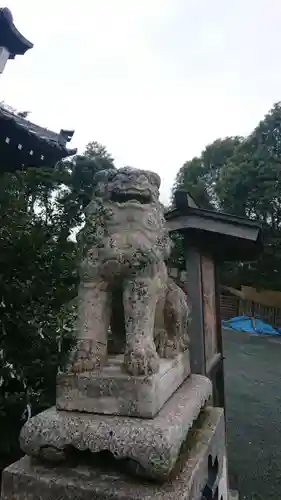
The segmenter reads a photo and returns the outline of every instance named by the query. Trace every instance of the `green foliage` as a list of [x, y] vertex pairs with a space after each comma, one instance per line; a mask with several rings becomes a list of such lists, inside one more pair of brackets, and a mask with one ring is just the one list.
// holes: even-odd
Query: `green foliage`
[[189, 161], [185, 163], [178, 173], [176, 178], [176, 182], [173, 191], [173, 199], [174, 197], [174, 191], [178, 189], [182, 188], [186, 189], [200, 207], [209, 209], [212, 208], [212, 203], [205, 180], [205, 174], [204, 165], [201, 159], [196, 157]]
[[265, 245], [265, 251], [258, 261], [244, 266], [239, 271], [238, 275], [241, 282], [262, 288], [275, 289], [280, 289], [281, 255], [281, 130], [281, 104], [277, 103], [258, 125], [250, 136], [245, 139], [235, 152], [223, 169], [217, 184], [217, 191], [221, 201], [221, 207], [225, 210], [260, 221], [263, 226]]
[[247, 138], [229, 137], [225, 139], [220, 139], [205, 148], [200, 157], [185, 163], [178, 174], [174, 188], [183, 187], [188, 190], [200, 206], [217, 210], [222, 210], [236, 215], [248, 217], [261, 222], [263, 226], [265, 241], [265, 250], [262, 256], [256, 262], [225, 266], [222, 275], [223, 282], [232, 286], [251, 285], [259, 288], [280, 289], [279, 277], [281, 270], [281, 124], [281, 104], [277, 102], [265, 117]]
[[67, 164], [70, 170], [70, 179], [71, 191], [69, 201], [74, 203], [79, 214], [89, 202], [93, 191], [93, 180], [94, 176], [98, 171], [103, 170], [114, 169], [114, 161], [110, 154], [107, 151], [105, 147], [96, 142], [91, 142], [86, 147], [85, 154], [77, 156], [73, 159], [67, 162]]
[[[1, 453], [8, 453], [15, 448], [19, 428], [22, 423], [21, 416], [28, 403], [34, 412], [43, 404], [50, 404], [54, 399], [55, 375], [59, 358], [57, 336], [65, 336], [61, 321], [62, 307], [70, 301], [75, 293], [76, 280], [75, 269], [75, 244], [70, 241], [57, 239], [60, 233], [59, 220], [53, 217], [56, 208], [46, 207], [48, 218], [45, 213], [38, 214], [27, 206], [27, 198], [23, 189], [26, 180], [29, 176], [29, 171], [18, 176], [6, 175], [1, 178], [0, 203], [0, 232], [1, 236], [0, 255], [0, 322], [1, 326], [0, 343], [0, 415], [1, 419], [0, 432]], [[51, 196], [52, 190], [50, 185], [48, 196]]]
[[28, 411], [36, 412], [53, 404], [55, 399], [55, 381], [58, 366], [63, 365], [68, 351], [73, 343], [73, 326], [75, 314], [75, 301], [77, 285], [77, 259], [76, 244], [70, 237], [73, 231], [82, 221], [82, 210], [89, 199], [93, 184], [93, 175], [98, 170], [113, 167], [113, 160], [103, 147], [97, 143], [89, 143], [84, 154], [69, 161], [65, 161], [51, 168], [34, 168], [14, 174], [6, 174], [1, 177], [0, 194], [0, 393], [0, 455], [13, 455], [18, 449], [18, 433]]
[[193, 198], [197, 204], [203, 208], [210, 209], [214, 209], [218, 207], [219, 201], [216, 191], [216, 184], [222, 168], [233, 154], [236, 148], [242, 141], [242, 137], [228, 137], [224, 139], [219, 139], [208, 145], [202, 153], [200, 157], [196, 157], [191, 160], [186, 162], [180, 169], [177, 175], [173, 190], [173, 197], [175, 190], [182, 188], [187, 190]]
[[280, 126], [281, 116], [281, 104], [278, 102], [254, 130], [252, 134], [243, 141], [223, 169], [217, 183], [217, 190], [221, 203], [221, 207], [225, 210], [241, 214], [261, 221], [275, 228], [279, 228], [281, 220], [280, 200], [281, 178], [281, 130]]
[[181, 233], [177, 232], [173, 232], [170, 236], [172, 243], [171, 253], [167, 262], [167, 266], [170, 268], [176, 268], [180, 270], [185, 270], [186, 265], [184, 255], [184, 239]]

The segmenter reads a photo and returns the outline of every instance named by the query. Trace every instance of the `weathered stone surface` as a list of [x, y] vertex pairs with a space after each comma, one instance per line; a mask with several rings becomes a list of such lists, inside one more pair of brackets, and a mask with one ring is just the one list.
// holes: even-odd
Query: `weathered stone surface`
[[[106, 362], [108, 333], [110, 325], [117, 355], [124, 351], [124, 365], [128, 373], [136, 376], [157, 373], [159, 369], [159, 356], [163, 358], [173, 358], [186, 349], [189, 341], [187, 332], [190, 312], [184, 292], [168, 277], [165, 262], [170, 250], [170, 242], [164, 218], [164, 209], [159, 200], [160, 177], [155, 173], [126, 167], [118, 170], [99, 171], [95, 180], [96, 187], [91, 201], [86, 210], [86, 223], [77, 237], [81, 253], [80, 276], [80, 283], [78, 295], [78, 316], [77, 335], [79, 341], [71, 356], [68, 369], [72, 372], [94, 371]], [[120, 307], [114, 308], [115, 299], [120, 300]]]
[[[25, 457], [9, 467], [3, 472], [2, 493], [1, 500], [92, 500], [187, 500], [202, 500], [202, 492], [210, 479], [212, 483], [212, 490], [216, 492], [222, 471], [222, 464], [225, 453], [224, 418], [222, 409], [209, 407], [205, 409], [200, 418], [194, 426], [186, 442], [176, 470], [166, 483], [160, 484], [142, 479], [138, 480], [110, 466], [92, 467], [88, 465], [48, 467], [44, 465], [34, 464], [29, 457]], [[217, 463], [216, 474], [214, 478], [210, 476], [209, 462]], [[228, 500], [225, 497], [221, 498], [214, 495], [213, 498], [219, 498], [219, 500]]]
[[90, 450], [93, 454], [106, 449], [119, 459], [129, 459], [138, 464], [148, 477], [164, 480], [168, 477], [177, 460], [180, 448], [201, 409], [209, 398], [211, 394], [212, 388], [210, 380], [200, 375], [192, 375], [174, 394], [159, 412], [154, 419], [143, 419], [130, 417], [112, 416], [60, 411], [52, 408], [30, 419], [24, 426], [21, 432], [20, 439], [21, 448], [28, 455], [50, 457], [50, 448], [54, 448], [54, 455], [63, 451], [67, 452], [72, 447], [81, 450]]
[[239, 500], [239, 495], [238, 491], [230, 490], [228, 496], [228, 500]]
[[122, 355], [109, 357], [108, 362], [101, 371], [85, 372], [81, 374], [59, 374], [57, 380], [57, 398], [56, 403], [57, 409], [63, 410], [115, 415], [123, 415], [147, 418], [153, 418], [166, 402], [190, 374], [189, 350], [181, 353], [174, 359], [160, 359], [160, 368], [158, 373], [145, 377], [134, 377], [124, 373]]
[[218, 499], [220, 500], [221, 498], [226, 499], [228, 498], [228, 478], [227, 463], [227, 459], [226, 454], [223, 458], [223, 462], [222, 470], [220, 475], [220, 479], [218, 485]]

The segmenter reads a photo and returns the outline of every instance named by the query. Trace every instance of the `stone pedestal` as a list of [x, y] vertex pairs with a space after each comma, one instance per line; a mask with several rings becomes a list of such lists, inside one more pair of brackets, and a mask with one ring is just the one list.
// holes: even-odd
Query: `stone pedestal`
[[200, 412], [212, 394], [212, 384], [206, 377], [198, 375], [192, 375], [173, 395], [160, 411], [154, 419], [144, 419], [120, 416], [113, 416], [61, 411], [52, 408], [30, 419], [22, 429], [20, 440], [22, 450], [30, 456], [52, 459], [56, 461], [67, 459], [71, 450], [88, 450], [94, 454], [106, 450], [119, 459], [127, 461], [136, 473], [158, 480], [166, 480], [177, 462], [181, 447]]
[[[33, 463], [29, 457], [25, 457], [9, 467], [3, 472], [2, 491], [2, 500], [94, 500], [151, 500], [155, 499], [164, 500], [204, 500], [203, 491], [206, 499], [227, 500], [227, 491], [220, 486], [223, 473], [225, 451], [224, 417], [222, 409], [207, 407], [201, 414], [186, 437], [176, 464], [168, 479], [163, 485], [143, 479], [138, 480], [122, 471], [123, 462], [110, 463], [110, 460], [100, 461], [100, 466], [91, 464], [67, 465], [49, 467], [38, 462]], [[147, 455], [153, 452], [147, 449]]]
[[150, 376], [145, 376], [132, 377], [123, 371], [123, 355], [109, 357], [106, 365], [99, 371], [77, 374], [59, 374], [57, 380], [57, 398], [56, 403], [57, 409], [62, 410], [138, 417], [147, 418], [153, 418], [184, 381], [190, 374], [190, 368], [189, 351], [187, 350], [173, 359], [161, 359], [159, 372]]

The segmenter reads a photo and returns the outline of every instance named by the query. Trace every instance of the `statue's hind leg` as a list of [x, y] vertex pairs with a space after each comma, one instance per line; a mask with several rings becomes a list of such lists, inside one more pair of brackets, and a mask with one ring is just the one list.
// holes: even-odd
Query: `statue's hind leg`
[[171, 358], [177, 356], [179, 352], [186, 350], [189, 344], [188, 330], [188, 326], [190, 319], [190, 309], [187, 302], [187, 299], [183, 291], [169, 278], [164, 312], [164, 316], [166, 331], [165, 341], [162, 344], [162, 349], [159, 353], [161, 357]]

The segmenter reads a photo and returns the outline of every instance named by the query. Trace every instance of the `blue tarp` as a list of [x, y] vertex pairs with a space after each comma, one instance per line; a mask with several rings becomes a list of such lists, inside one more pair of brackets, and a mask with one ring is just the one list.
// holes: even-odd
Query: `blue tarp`
[[280, 335], [281, 333], [280, 329], [273, 329], [272, 325], [268, 324], [263, 321], [258, 317], [252, 318], [248, 316], [238, 316], [240, 317], [235, 317], [227, 321], [222, 321], [222, 327], [227, 328], [237, 331], [250, 333], [254, 335], [262, 334], [265, 335]]

